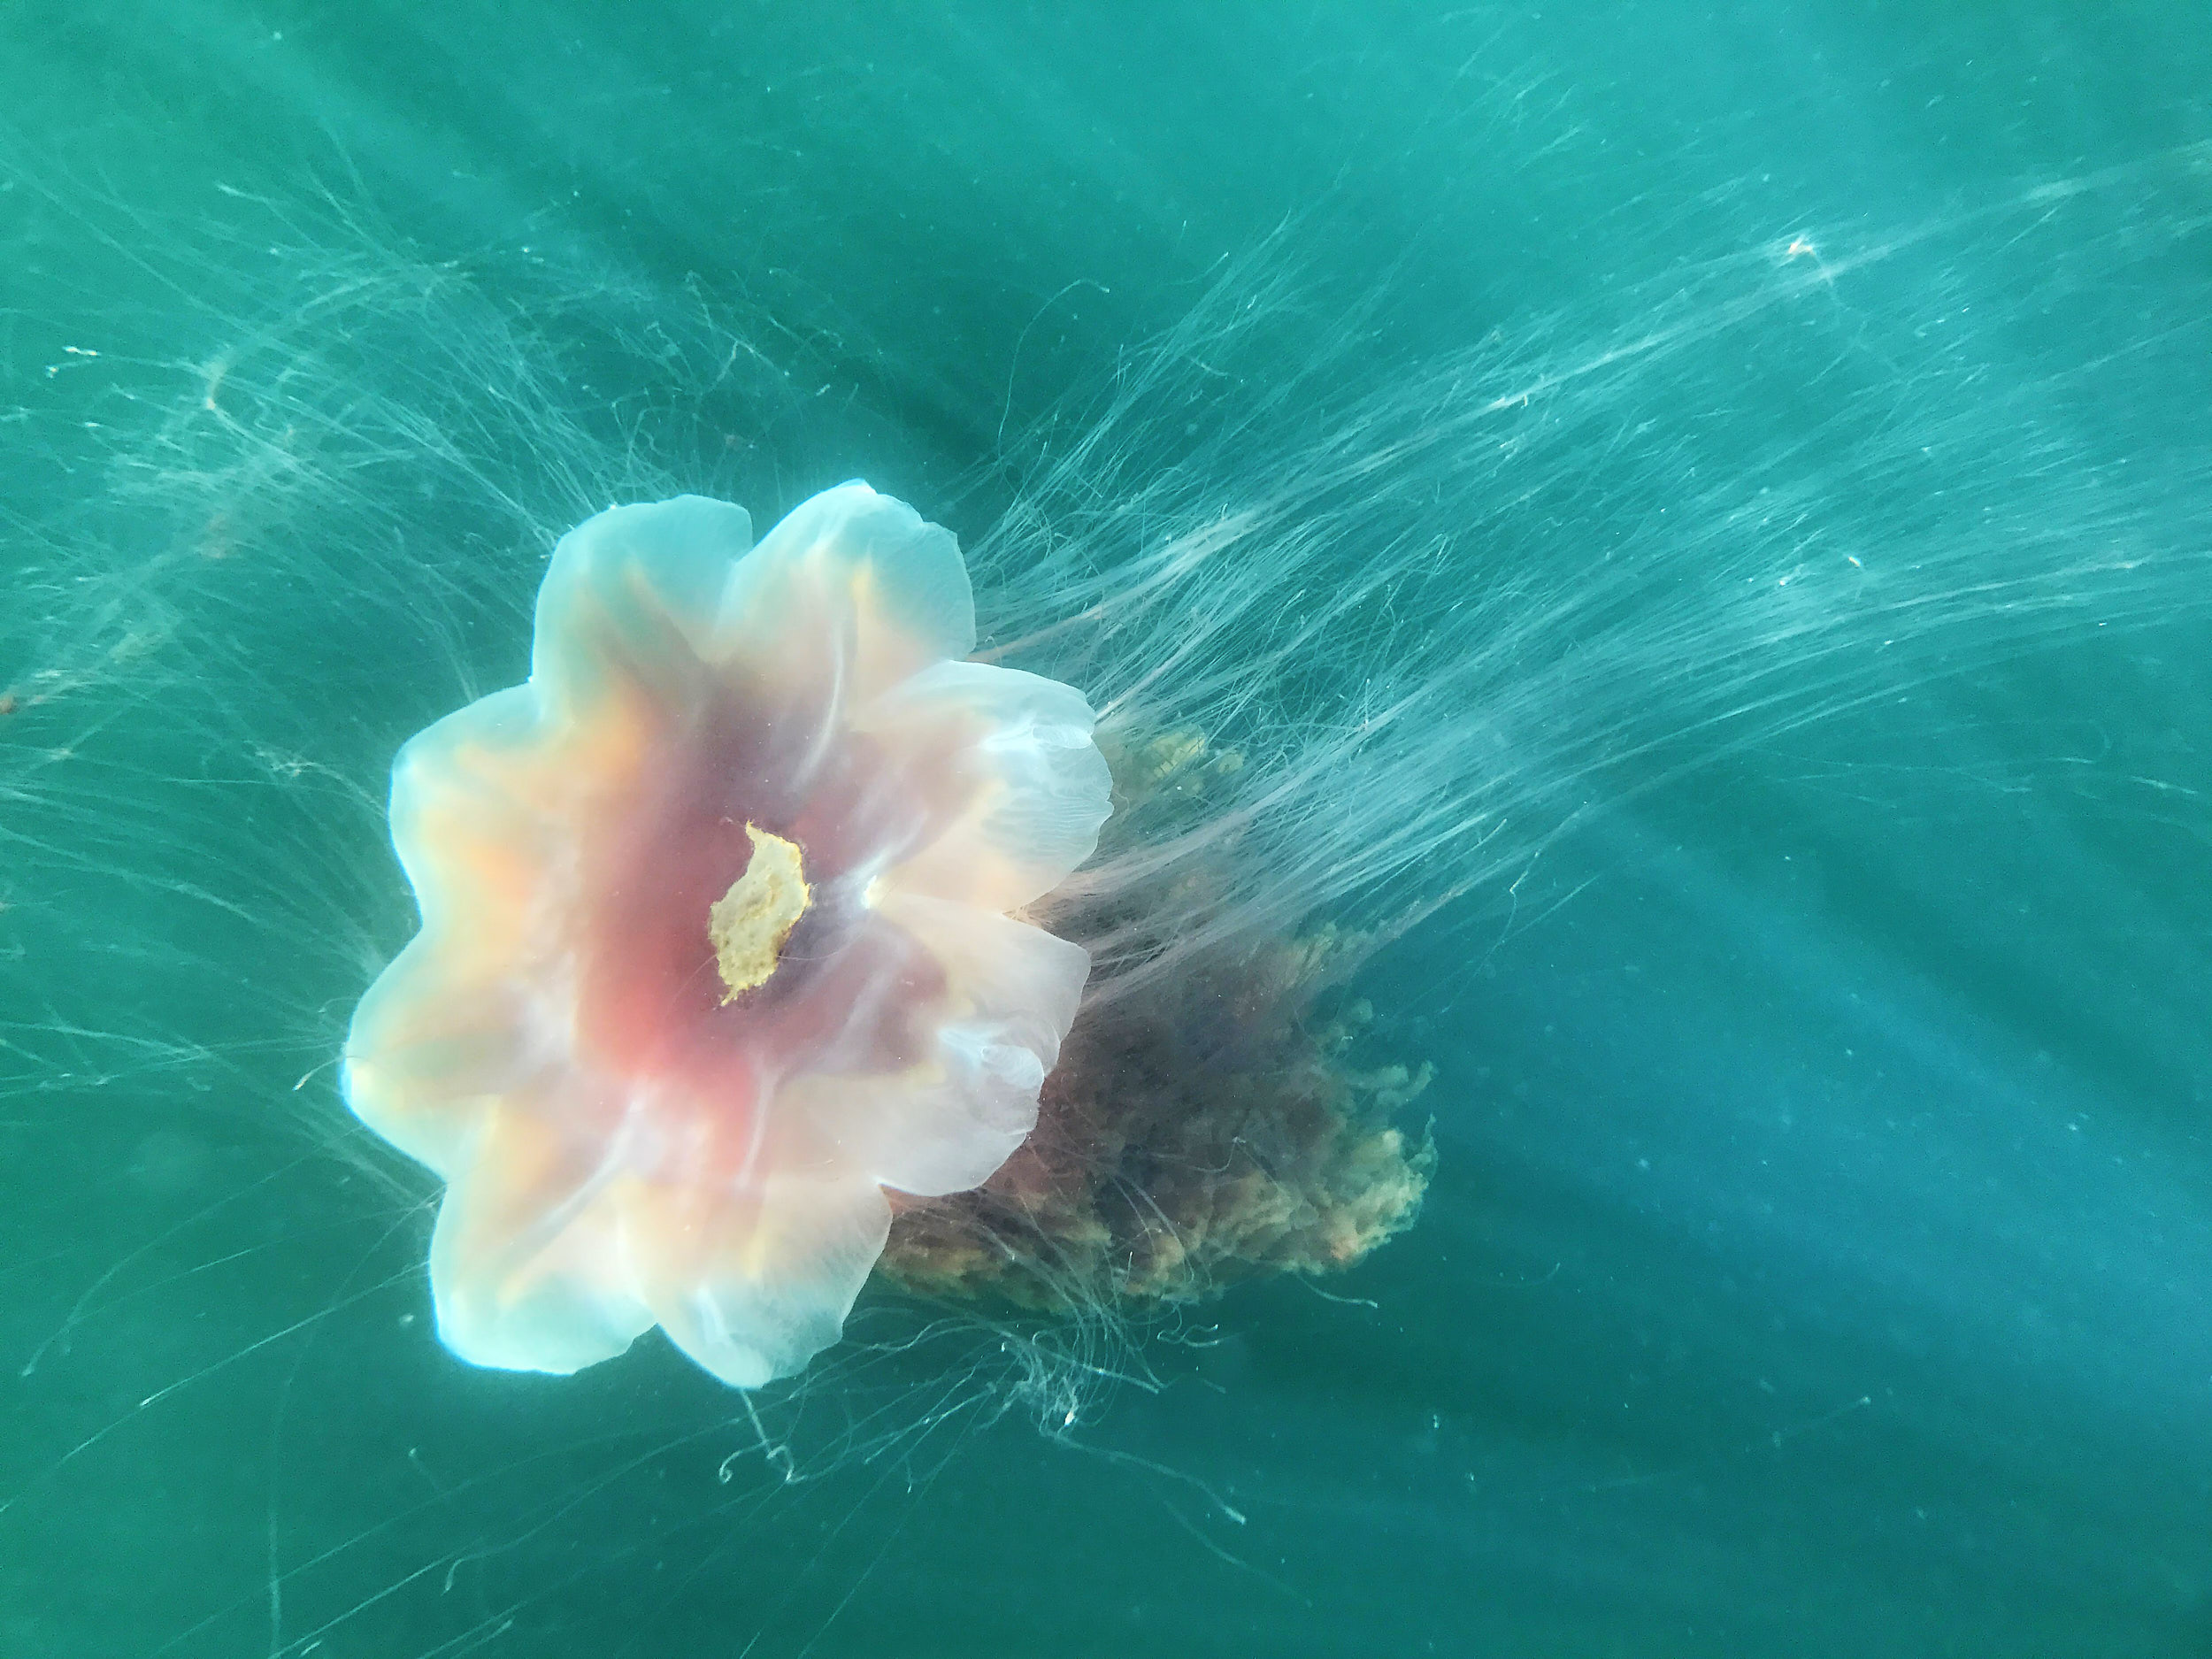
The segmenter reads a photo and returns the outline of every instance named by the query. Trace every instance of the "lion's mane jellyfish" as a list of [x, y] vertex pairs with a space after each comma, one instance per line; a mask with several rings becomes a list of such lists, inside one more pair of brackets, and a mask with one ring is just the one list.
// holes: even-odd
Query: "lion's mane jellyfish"
[[1090, 969], [1087, 951], [1020, 916], [1094, 850], [1110, 786], [1085, 698], [1055, 680], [977, 661], [971, 585], [953, 536], [862, 484], [846, 484], [804, 503], [755, 547], [741, 509], [696, 496], [605, 511], [560, 541], [538, 599], [530, 680], [442, 718], [403, 747], [394, 767], [391, 833], [421, 909], [421, 930], [363, 998], [345, 1048], [345, 1094], [363, 1121], [447, 1181], [430, 1252], [440, 1334], [457, 1355], [487, 1365], [565, 1373], [620, 1352], [653, 1324], [713, 1375], [745, 1387], [795, 1372], [832, 1341], [884, 1248], [895, 1202], [964, 1192], [994, 1174], [1027, 1136]]
[[1290, 914], [1259, 926], [1245, 895], [1241, 754], [1127, 709], [1097, 730], [1086, 697], [1058, 679], [974, 659], [976, 606], [954, 537], [864, 485], [849, 483], [803, 503], [756, 547], [741, 509], [696, 496], [605, 511], [561, 540], [538, 599], [531, 679], [445, 717], [405, 745], [394, 766], [391, 833], [420, 906], [421, 930], [362, 999], [346, 1048], [346, 1098], [365, 1123], [447, 1181], [430, 1251], [440, 1334], [458, 1356], [487, 1365], [565, 1373], [619, 1353], [653, 1324], [712, 1374], [743, 1387], [795, 1373], [834, 1340], [871, 1272], [909, 1292], [1079, 1314], [1192, 1299], [1251, 1272], [1348, 1267], [1414, 1218], [1432, 1156], [1391, 1122], [1426, 1074], [1350, 1064], [1364, 1005], [1326, 997], [1367, 953], [1371, 937]]

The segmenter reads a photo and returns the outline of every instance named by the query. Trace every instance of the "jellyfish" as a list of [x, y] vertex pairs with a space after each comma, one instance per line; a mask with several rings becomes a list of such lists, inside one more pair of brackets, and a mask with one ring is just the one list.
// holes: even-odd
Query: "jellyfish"
[[457, 1355], [486, 1366], [565, 1373], [618, 1354], [653, 1325], [713, 1376], [747, 1388], [795, 1372], [833, 1341], [886, 1244], [894, 1203], [976, 1187], [1026, 1138], [1089, 971], [1088, 952], [1022, 915], [1089, 855], [1109, 810], [1110, 773], [1080, 693], [1033, 672], [966, 660], [976, 639], [972, 589], [955, 539], [902, 503], [851, 482], [803, 503], [756, 546], [742, 508], [696, 496], [608, 510], [561, 539], [537, 601], [530, 680], [449, 713], [406, 744], [395, 764], [390, 826], [423, 925], [361, 1001], [345, 1047], [345, 1097], [363, 1122], [445, 1180], [429, 1266], [440, 1336]]

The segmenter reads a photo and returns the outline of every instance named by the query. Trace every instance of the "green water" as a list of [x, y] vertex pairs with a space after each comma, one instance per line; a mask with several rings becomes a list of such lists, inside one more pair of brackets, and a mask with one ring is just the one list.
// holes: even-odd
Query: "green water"
[[[0, 1655], [932, 1654], [2188, 1655], [2212, 1652], [2212, 463], [2201, 431], [2212, 383], [2212, 19], [2190, 6], [994, 7], [87, 5], [0, 13], [0, 469], [7, 570], [0, 746]], [[465, 1370], [427, 1330], [425, 1186], [348, 1129], [326, 1071], [353, 998], [411, 924], [374, 827], [376, 780], [401, 737], [520, 671], [533, 556], [484, 503], [504, 488], [566, 503], [560, 468], [646, 434], [668, 469], [770, 516], [820, 486], [862, 473], [978, 540], [1032, 450], [1240, 261], [1231, 291], [1295, 273], [1280, 340], [1359, 338], [1324, 374], [1310, 419], [1492, 339], [1543, 380], [1663, 323], [1689, 329], [1548, 472], [1541, 511], [1650, 563], [1652, 650], [1717, 545], [1704, 479], [1755, 468], [1776, 502], [1813, 492], [1807, 547], [1924, 572], [1953, 621], [1940, 636], [1805, 662], [1788, 718], [1698, 726], [1691, 683], [1655, 677], [1644, 714], [1671, 746], [1612, 771], [1520, 888], [1473, 891], [1384, 954], [1363, 985], [1389, 1054], [1429, 1061], [1439, 1173], [1419, 1225], [1343, 1279], [1247, 1286], [1158, 1333], [1075, 1394], [1025, 1388], [1020, 1355], [959, 1332], [837, 1365], [755, 1418], [658, 1344], [564, 1381]], [[504, 328], [555, 341], [581, 428], [516, 430]], [[348, 408], [349, 387], [430, 409], [475, 447], [458, 461]], [[211, 421], [229, 362], [259, 376], [258, 449]], [[1793, 259], [1833, 269], [1786, 308], [1758, 298]], [[373, 437], [287, 447], [286, 387], [329, 433]], [[2049, 580], [1998, 592], [2016, 535]], [[1839, 458], [1883, 432], [1895, 464], [1862, 477]], [[2063, 567], [2034, 533], [2078, 539], [2094, 571]], [[347, 546], [301, 501], [341, 500]]]

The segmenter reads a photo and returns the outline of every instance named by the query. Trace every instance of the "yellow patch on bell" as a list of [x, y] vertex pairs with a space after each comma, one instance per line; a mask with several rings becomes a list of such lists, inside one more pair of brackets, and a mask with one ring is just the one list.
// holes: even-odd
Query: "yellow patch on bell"
[[726, 987], [725, 1006], [772, 976], [787, 936], [810, 904], [810, 889], [805, 879], [801, 848], [795, 842], [748, 824], [745, 828], [754, 848], [746, 869], [709, 910], [709, 936], [716, 952], [718, 968]]

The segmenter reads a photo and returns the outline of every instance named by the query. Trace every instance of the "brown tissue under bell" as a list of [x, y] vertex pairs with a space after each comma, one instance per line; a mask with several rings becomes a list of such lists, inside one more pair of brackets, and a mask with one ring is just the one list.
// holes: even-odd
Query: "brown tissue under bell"
[[[1079, 1012], [1042, 1089], [1038, 1125], [1023, 1147], [980, 1188], [937, 1199], [900, 1198], [878, 1274], [907, 1290], [1049, 1310], [1190, 1300], [1240, 1279], [1279, 1271], [1316, 1272], [1349, 1266], [1413, 1222], [1435, 1161], [1428, 1135], [1413, 1141], [1390, 1120], [1428, 1083], [1430, 1067], [1356, 1070], [1347, 1056], [1371, 1010], [1360, 1002], [1325, 1019], [1315, 1002], [1361, 954], [1360, 941], [1326, 927], [1192, 967]], [[1204, 748], [1187, 736], [1113, 754], [1118, 797], [1147, 797]]]

